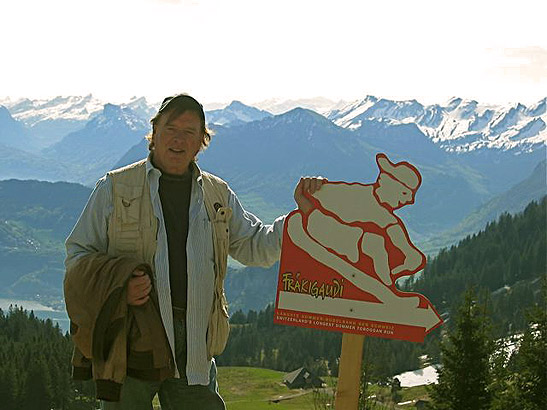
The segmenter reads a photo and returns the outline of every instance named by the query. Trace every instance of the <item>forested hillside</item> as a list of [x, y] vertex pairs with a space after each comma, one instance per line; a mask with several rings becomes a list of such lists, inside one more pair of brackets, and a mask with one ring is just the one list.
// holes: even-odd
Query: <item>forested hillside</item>
[[95, 409], [93, 385], [89, 383], [73, 382], [71, 378], [71, 365], [72, 343], [68, 335], [64, 336], [58, 327], [53, 325], [51, 320], [40, 320], [32, 314], [17, 308], [12, 308], [7, 312], [0, 311], [0, 409], [7, 410]]
[[510, 330], [521, 329], [524, 324], [522, 309], [538, 299], [540, 288], [538, 279], [546, 273], [546, 244], [547, 200], [545, 196], [541, 201], [530, 203], [522, 213], [516, 215], [504, 214], [498, 220], [487, 225], [485, 230], [467, 237], [449, 249], [444, 249], [433, 259], [427, 262], [423, 275], [417, 280], [407, 284], [408, 288], [426, 295], [441, 312], [449, 310], [467, 288], [473, 286], [488, 290], [492, 295], [492, 312], [495, 326], [499, 326], [502, 333]]
[[[277, 325], [273, 323], [273, 305], [269, 305], [266, 309], [258, 312], [252, 310], [245, 314], [240, 310], [233, 314], [231, 320], [231, 332], [227, 347], [223, 354], [216, 359], [219, 366], [254, 366], [289, 372], [304, 366], [322, 376], [329, 374], [338, 376], [338, 360], [341, 349], [342, 334], [338, 332], [330, 332], [313, 329]], [[419, 367], [420, 363], [416, 349], [422, 350], [420, 345], [394, 340], [367, 338], [366, 347], [367, 364], [372, 373], [370, 381], [383, 381], [400, 372]]]

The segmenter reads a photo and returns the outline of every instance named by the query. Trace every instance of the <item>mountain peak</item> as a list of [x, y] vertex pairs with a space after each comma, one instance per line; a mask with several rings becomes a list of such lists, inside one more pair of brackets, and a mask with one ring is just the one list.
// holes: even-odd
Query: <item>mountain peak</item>
[[121, 106], [109, 103], [108, 103], [104, 105], [103, 114], [105, 116], [110, 117], [120, 115], [122, 114], [122, 110]]
[[335, 126], [333, 123], [323, 116], [312, 110], [304, 108], [298, 107], [284, 113], [273, 117], [275, 124], [284, 123], [288, 124], [297, 122], [310, 125], [316, 123], [324, 123], [328, 127]]
[[321, 115], [311, 110], [300, 107], [297, 107], [290, 110], [283, 114], [279, 115], [279, 117], [305, 117], [309, 118], [322, 117]]
[[543, 115], [547, 112], [546, 108], [547, 104], [547, 97], [540, 100], [535, 104], [527, 110], [528, 115], [533, 116], [539, 116]]
[[245, 104], [238, 100], [234, 100], [225, 108], [228, 109], [234, 109], [249, 108], [249, 106], [245, 105]]
[[221, 109], [211, 110], [206, 112], [206, 118], [208, 123], [217, 125], [228, 126], [240, 125], [244, 123], [261, 120], [272, 115], [269, 112], [261, 110], [253, 106], [249, 106], [237, 100], [233, 100], [229, 105]]
[[148, 104], [146, 97], [142, 96], [141, 97], [133, 96], [129, 101], [128, 105], [131, 104]]
[[104, 105], [102, 113], [96, 116], [86, 123], [85, 128], [90, 129], [109, 127], [116, 124], [121, 127], [130, 129], [134, 131], [143, 130], [147, 130], [149, 127], [148, 122], [140, 116], [135, 113], [130, 107], [124, 107], [114, 104], [108, 103]]
[[12, 118], [12, 117], [9, 111], [5, 106], [1, 105], [0, 106], [0, 120], [7, 118]]
[[461, 103], [463, 101], [462, 98], [456, 97], [452, 97], [448, 102], [446, 107], [447, 111], [452, 111], [456, 109]]

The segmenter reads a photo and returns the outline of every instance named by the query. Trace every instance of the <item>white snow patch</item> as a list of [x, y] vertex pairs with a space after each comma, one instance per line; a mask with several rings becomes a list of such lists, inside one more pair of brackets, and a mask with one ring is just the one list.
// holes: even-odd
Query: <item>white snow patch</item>
[[451, 99], [446, 106], [432, 105], [418, 109], [413, 105], [420, 104], [407, 101], [400, 102], [368, 96], [364, 99], [354, 102], [339, 110], [329, 113], [328, 118], [339, 126], [355, 131], [362, 125], [363, 113], [367, 110], [367, 119], [394, 125], [412, 123], [416, 123], [421, 131], [436, 144], [440, 144], [443, 149], [450, 152], [467, 152], [479, 149], [515, 150], [516, 153], [532, 150], [535, 144], [547, 144], [547, 114], [544, 109], [545, 99], [528, 108], [521, 104], [492, 105], [456, 98]]
[[413, 400], [408, 400], [410, 401], [401, 402], [397, 403], [398, 406], [402, 406], [415, 403], [415, 401]]
[[341, 110], [342, 117], [335, 120], [335, 124], [342, 127], [351, 127], [353, 119], [362, 114], [376, 103], [376, 100], [367, 99], [352, 103], [351, 105]]
[[400, 382], [402, 387], [412, 387], [432, 384], [436, 384], [438, 382], [438, 378], [437, 365], [431, 365], [425, 368], [412, 371], [405, 372], [395, 376]]

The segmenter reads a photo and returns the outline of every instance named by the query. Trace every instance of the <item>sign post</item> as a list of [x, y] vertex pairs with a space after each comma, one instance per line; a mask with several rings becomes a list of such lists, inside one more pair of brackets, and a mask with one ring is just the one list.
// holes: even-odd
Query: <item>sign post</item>
[[415, 195], [421, 184], [421, 175], [415, 167], [407, 162], [392, 163], [384, 153], [375, 157], [380, 172], [375, 182], [370, 184], [338, 182], [327, 182], [309, 198], [313, 206], [308, 213], [297, 210], [290, 213], [285, 221], [282, 246], [274, 323], [343, 332], [338, 392], [336, 398], [337, 409], [357, 409], [363, 340], [367, 336], [423, 342], [425, 335], [441, 324], [442, 320], [428, 299], [418, 293], [404, 292], [397, 288], [397, 280], [404, 276], [414, 275], [425, 267], [426, 257], [412, 242], [403, 222], [394, 212], [403, 206], [414, 203]]
[[365, 336], [353, 334], [344, 333], [342, 339], [342, 344], [340, 361], [339, 366], [339, 376], [336, 390], [335, 407], [336, 410], [354, 410], [358, 408], [361, 372], [363, 344]]

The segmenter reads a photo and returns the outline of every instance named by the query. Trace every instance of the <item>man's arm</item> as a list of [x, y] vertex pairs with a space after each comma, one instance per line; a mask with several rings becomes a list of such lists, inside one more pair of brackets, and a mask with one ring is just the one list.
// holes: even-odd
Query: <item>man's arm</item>
[[271, 266], [279, 259], [280, 253], [284, 219], [285, 215], [279, 217], [270, 225], [264, 224], [260, 219], [250, 212], [246, 211], [233, 191], [229, 187], [229, 198], [228, 205], [232, 210], [232, 215], [229, 226], [230, 232], [230, 239], [229, 254], [235, 259], [247, 266]]
[[103, 253], [107, 253], [108, 245], [108, 220], [113, 210], [112, 197], [112, 183], [110, 179], [105, 176], [99, 180], [77, 222], [65, 242], [67, 256], [65, 260], [65, 265], [68, 270], [80, 257], [88, 254], [98, 252]]
[[[286, 215], [278, 217], [272, 225], [266, 225], [252, 213], [246, 211], [233, 191], [229, 188], [229, 205], [232, 209], [232, 217], [230, 221], [230, 255], [240, 262], [248, 266], [270, 266], [280, 259], [281, 243], [283, 227]], [[317, 191], [326, 180], [314, 177], [315, 178], [301, 178], [295, 189], [294, 197], [299, 209], [306, 214], [312, 209], [312, 202], [305, 196], [306, 192], [310, 195]]]
[[[81, 257], [94, 253], [107, 253], [108, 247], [108, 221], [113, 210], [112, 187], [111, 179], [105, 176], [99, 180], [75, 226], [65, 242], [67, 254], [65, 261], [65, 266], [67, 270], [73, 267]], [[145, 274], [144, 269], [136, 269], [133, 273], [133, 277], [128, 281], [127, 298], [128, 305], [141, 305], [145, 303], [149, 300], [149, 294], [152, 287], [149, 275]]]

